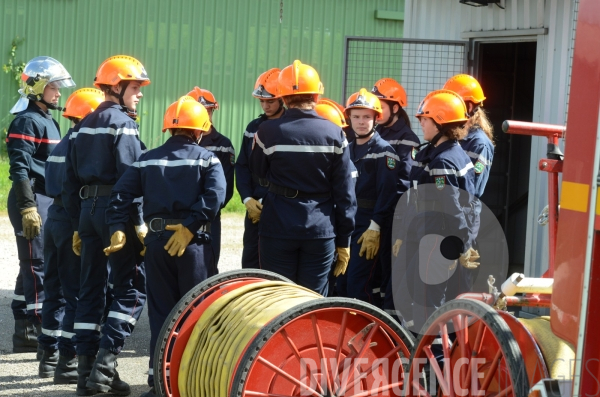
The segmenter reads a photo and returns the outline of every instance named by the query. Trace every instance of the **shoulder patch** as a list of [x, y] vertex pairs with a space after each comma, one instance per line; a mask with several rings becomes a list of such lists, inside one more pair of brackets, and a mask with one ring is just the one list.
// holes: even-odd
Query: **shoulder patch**
[[435, 183], [436, 187], [438, 190], [442, 190], [445, 186], [445, 176], [436, 176], [435, 179]]
[[235, 154], [230, 154], [230, 161], [231, 165], [234, 165], [235, 163]]
[[413, 148], [411, 152], [411, 156], [414, 161], [418, 152], [417, 148]]
[[474, 168], [476, 174], [480, 174], [484, 171], [485, 167], [485, 165], [479, 160], [475, 163]]
[[387, 156], [386, 157], [386, 164], [389, 169], [392, 170], [396, 168], [396, 161], [394, 158]]

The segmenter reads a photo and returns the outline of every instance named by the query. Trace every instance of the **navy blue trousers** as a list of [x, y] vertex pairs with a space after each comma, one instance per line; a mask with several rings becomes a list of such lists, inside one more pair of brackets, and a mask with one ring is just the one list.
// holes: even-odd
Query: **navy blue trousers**
[[242, 257], [242, 268], [245, 269], [251, 268], [258, 269], [260, 268], [259, 255], [259, 223], [254, 224], [248, 217], [247, 211], [244, 222], [243, 246]]
[[43, 303], [45, 298], [43, 289], [44, 269], [44, 254], [43, 249], [44, 235], [43, 226], [46, 222], [48, 209], [54, 199], [38, 193], [35, 194], [37, 210], [42, 220], [42, 229], [40, 235], [31, 240], [26, 239], [22, 233], [22, 216], [17, 206], [15, 191], [11, 188], [7, 202], [8, 216], [15, 232], [19, 263], [19, 270], [14, 291], [14, 296], [11, 306], [13, 313], [14, 319], [27, 319], [34, 324], [41, 324]]
[[211, 243], [214, 254], [215, 267], [217, 267], [219, 262], [221, 247], [221, 214], [220, 212], [215, 216], [215, 220], [211, 221]]
[[148, 309], [151, 335], [148, 385], [153, 386], [153, 362], [156, 342], [161, 329], [170, 312], [185, 294], [198, 284], [217, 273], [217, 269], [211, 244], [196, 238], [189, 244], [181, 257], [170, 256], [164, 247], [173, 232], [165, 232], [159, 239], [151, 242], [147, 245], [146, 258], [145, 262], [147, 275]]
[[70, 220], [62, 208], [53, 204], [50, 208], [48, 219], [44, 227], [44, 289], [45, 299], [42, 311], [42, 334], [38, 336], [38, 341], [45, 350], [59, 350], [61, 355], [71, 357], [75, 355], [75, 349], [72, 339], [74, 335], [73, 326], [79, 291], [81, 260], [72, 250], [72, 229]]
[[333, 238], [325, 239], [296, 240], [288, 239], [282, 239], [260, 236], [260, 263], [262, 269], [277, 273], [304, 287], [326, 296], [328, 292], [328, 276], [332, 265], [335, 252], [335, 243]]
[[[113, 281], [113, 299], [104, 325], [101, 328], [101, 322], [105, 309], [108, 271], [107, 262], [103, 249], [110, 245], [110, 232], [105, 220], [105, 213], [108, 197], [99, 197], [93, 207], [94, 199], [82, 200], [79, 228], [79, 234], [82, 241], [80, 290], [74, 325], [76, 350], [78, 355], [95, 356], [99, 347], [117, 354], [121, 351], [125, 340], [131, 333], [141, 313], [146, 300], [146, 292], [144, 263], [140, 260], [139, 253], [143, 247], [137, 236], [132, 221], [128, 222], [126, 232], [126, 243], [123, 248], [109, 256]], [[100, 341], [101, 330], [103, 335]]]

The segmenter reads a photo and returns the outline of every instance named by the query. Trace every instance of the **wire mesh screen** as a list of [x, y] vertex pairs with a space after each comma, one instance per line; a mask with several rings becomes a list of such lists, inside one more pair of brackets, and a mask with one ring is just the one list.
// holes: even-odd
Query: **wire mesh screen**
[[428, 41], [424, 40], [346, 37], [345, 63], [342, 104], [354, 92], [362, 88], [371, 89], [376, 81], [384, 77], [390, 77], [396, 80], [403, 86], [407, 93], [408, 104], [406, 110], [411, 120], [412, 129], [422, 138], [422, 133], [417, 120], [413, 117], [422, 99], [431, 91], [442, 88], [447, 79], [456, 74], [467, 72], [467, 42], [447, 41]]

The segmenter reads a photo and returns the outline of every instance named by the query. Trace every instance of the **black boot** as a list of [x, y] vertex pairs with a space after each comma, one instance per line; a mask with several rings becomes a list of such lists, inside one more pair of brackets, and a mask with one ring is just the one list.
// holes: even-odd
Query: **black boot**
[[94, 356], [78, 356], [77, 373], [78, 374], [77, 383], [76, 394], [79, 396], [91, 396], [97, 394], [96, 390], [86, 387], [86, 384], [92, 370], [96, 357]]
[[66, 356], [59, 355], [58, 362], [56, 369], [54, 373], [54, 384], [74, 384], [78, 382], [78, 372], [77, 374], [78, 361], [76, 355], [70, 358]]
[[146, 392], [141, 394], [140, 397], [157, 397], [154, 386], [148, 391]]
[[44, 350], [42, 358], [39, 363], [39, 368], [38, 373], [40, 378], [48, 378], [54, 376], [55, 371], [58, 363], [58, 350]]
[[[13, 353], [37, 352], [38, 348], [37, 338], [34, 325], [25, 319], [16, 319], [13, 337]], [[41, 360], [41, 357], [37, 358]]]
[[86, 386], [100, 392], [108, 393], [109, 392], [116, 395], [125, 396], [130, 395], [130, 388], [128, 384], [120, 380], [118, 372], [116, 370], [117, 364], [116, 360], [117, 356], [106, 349], [100, 348], [99, 352], [92, 371], [86, 384]]

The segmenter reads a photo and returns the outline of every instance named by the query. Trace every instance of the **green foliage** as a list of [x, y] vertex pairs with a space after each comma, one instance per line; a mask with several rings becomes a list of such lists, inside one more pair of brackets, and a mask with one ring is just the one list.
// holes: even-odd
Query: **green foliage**
[[8, 194], [12, 185], [12, 181], [10, 181], [8, 177], [9, 175], [9, 165], [8, 161], [4, 160], [0, 162], [0, 213], [6, 213], [7, 209], [7, 202]]
[[[10, 74], [11, 79], [14, 83], [13, 84], [14, 90], [9, 90], [9, 92], [13, 93], [13, 98], [15, 102], [18, 97], [17, 91], [19, 87], [19, 82], [25, 66], [25, 62], [20, 61], [16, 61], [16, 54], [19, 46], [26, 39], [18, 36], [12, 40], [11, 49], [8, 54], [8, 61], [1, 66], [5, 74]], [[7, 129], [13, 116], [9, 113], [0, 119], [0, 139], [4, 142], [6, 141]], [[2, 144], [0, 147], [0, 159], [7, 159], [6, 145]]]

